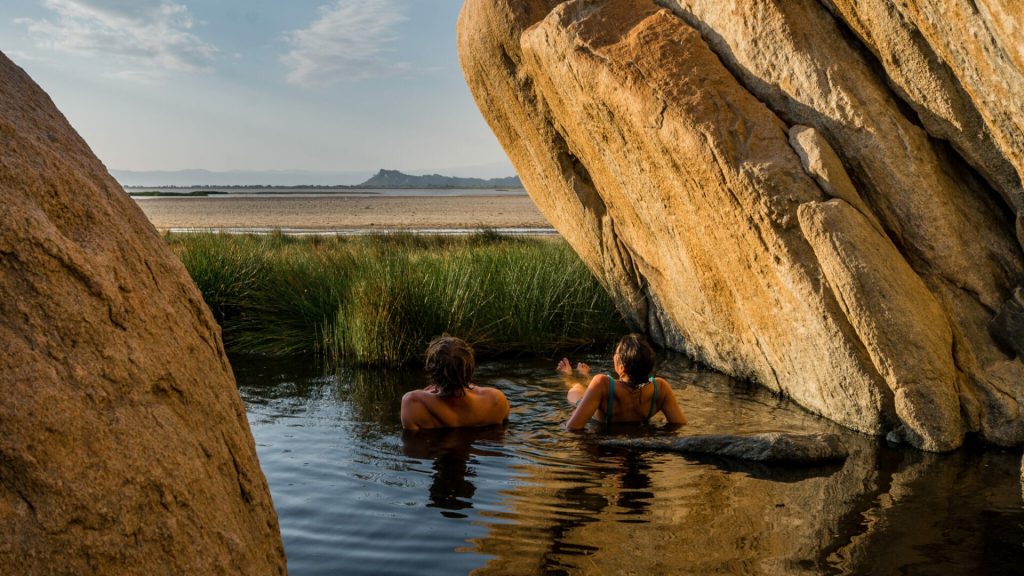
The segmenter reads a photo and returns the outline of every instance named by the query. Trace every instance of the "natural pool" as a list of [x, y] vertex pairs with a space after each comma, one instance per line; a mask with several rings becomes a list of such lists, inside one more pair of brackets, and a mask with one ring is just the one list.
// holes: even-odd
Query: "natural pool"
[[854, 455], [842, 466], [790, 472], [675, 456], [615, 451], [596, 446], [603, 432], [569, 433], [558, 427], [569, 415], [562, 381], [553, 376], [551, 360], [482, 364], [475, 381], [503, 389], [513, 410], [507, 428], [403, 435], [397, 412], [402, 393], [423, 384], [419, 372], [344, 371], [327, 376], [303, 363], [247, 358], [233, 358], [237, 379], [278, 513], [292, 576], [328, 574], [817, 574], [1020, 574], [1024, 563], [1024, 509], [1021, 498], [1020, 451], [969, 449], [941, 456], [887, 447], [818, 419], [767, 393], [702, 370], [678, 357], [664, 361], [658, 372], [673, 383], [691, 424], [680, 432], [619, 430], [618, 434], [730, 433], [764, 431], [832, 431], [841, 434]]

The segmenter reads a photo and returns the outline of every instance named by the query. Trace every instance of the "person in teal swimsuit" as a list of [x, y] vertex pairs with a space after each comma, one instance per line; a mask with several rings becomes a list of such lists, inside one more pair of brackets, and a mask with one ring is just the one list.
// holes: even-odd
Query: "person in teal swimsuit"
[[[593, 418], [607, 425], [615, 423], [639, 423], [648, 421], [659, 412], [663, 413], [669, 425], [683, 425], [687, 423], [687, 419], [676, 401], [672, 388], [665, 379], [652, 375], [655, 359], [655, 351], [641, 334], [630, 334], [623, 337], [617, 345], [613, 359], [614, 376], [610, 373], [593, 375], [586, 387], [579, 383], [574, 383], [567, 393], [568, 400], [575, 405], [575, 410], [564, 426], [571, 431], [581, 429]], [[556, 369], [567, 378], [575, 374], [568, 359], [563, 358]], [[585, 378], [590, 377], [590, 367], [581, 362], [576, 368], [576, 374]]]

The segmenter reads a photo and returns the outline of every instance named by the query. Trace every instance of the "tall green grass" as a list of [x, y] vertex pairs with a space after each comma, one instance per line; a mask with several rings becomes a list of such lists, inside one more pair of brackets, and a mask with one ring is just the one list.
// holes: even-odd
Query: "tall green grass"
[[166, 241], [182, 260], [223, 329], [225, 344], [230, 351], [274, 355], [316, 354], [331, 364], [368, 365], [400, 365], [419, 359], [430, 339], [445, 332], [470, 341], [481, 357], [542, 353], [606, 343], [626, 329], [611, 300], [583, 263], [564, 241], [505, 237], [490, 232], [468, 236], [426, 236], [406, 234], [342, 237], [306, 237], [199, 234], [169, 234]]

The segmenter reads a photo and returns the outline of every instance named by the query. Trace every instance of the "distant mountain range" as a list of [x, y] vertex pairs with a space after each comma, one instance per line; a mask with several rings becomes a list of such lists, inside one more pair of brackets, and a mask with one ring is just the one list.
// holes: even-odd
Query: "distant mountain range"
[[219, 172], [196, 169], [173, 171], [140, 171], [110, 170], [112, 174], [122, 186], [133, 188], [186, 188], [209, 187], [241, 188], [250, 187], [301, 187], [305, 186], [339, 188], [522, 188], [519, 177], [494, 178], [490, 179], [446, 176], [435, 174], [419, 176], [406, 174], [396, 170], [380, 170], [374, 175], [370, 172], [256, 171], [235, 171]]
[[213, 171], [198, 169], [163, 171], [136, 171], [111, 169], [110, 172], [121, 185], [127, 187], [209, 187], [232, 186], [291, 186], [302, 185], [321, 186], [352, 185], [362, 181], [372, 175], [371, 171], [352, 172], [280, 171]]
[[511, 177], [489, 179], [454, 177], [433, 174], [418, 176], [406, 174], [396, 170], [382, 169], [376, 174], [356, 187], [363, 188], [501, 188], [521, 188], [522, 184], [519, 178], [515, 176]]

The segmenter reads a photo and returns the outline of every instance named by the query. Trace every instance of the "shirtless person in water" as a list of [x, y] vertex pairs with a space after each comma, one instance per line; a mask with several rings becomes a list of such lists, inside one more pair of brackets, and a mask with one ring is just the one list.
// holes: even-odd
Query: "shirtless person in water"
[[424, 429], [467, 427], [479, 427], [500, 424], [507, 420], [510, 410], [508, 401], [503, 393], [495, 388], [481, 387], [471, 384], [475, 363], [473, 350], [466, 342], [458, 338], [445, 336], [434, 339], [428, 346], [425, 364], [429, 385], [424, 389], [410, 391], [403, 396], [401, 407], [401, 420], [404, 428], [413, 431]]

